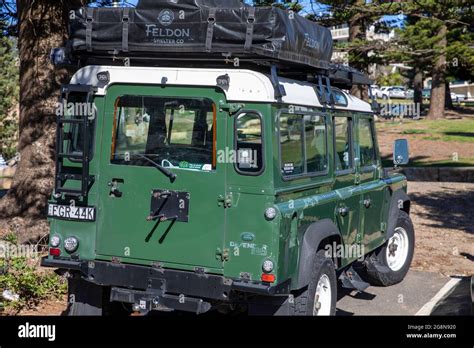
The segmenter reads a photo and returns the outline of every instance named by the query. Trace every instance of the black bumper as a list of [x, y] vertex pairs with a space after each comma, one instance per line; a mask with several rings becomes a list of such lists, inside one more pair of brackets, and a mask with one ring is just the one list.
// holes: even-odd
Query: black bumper
[[46, 257], [41, 260], [41, 266], [77, 271], [82, 274], [83, 278], [98, 285], [124, 288], [145, 291], [158, 291], [164, 294], [170, 294], [183, 295], [200, 298], [224, 301], [228, 301], [231, 292], [236, 291], [268, 296], [289, 294], [289, 281], [274, 286], [265, 284], [231, 279], [223, 276], [196, 272], [150, 267], [146, 266], [98, 261], [80, 261], [56, 259], [50, 259]]

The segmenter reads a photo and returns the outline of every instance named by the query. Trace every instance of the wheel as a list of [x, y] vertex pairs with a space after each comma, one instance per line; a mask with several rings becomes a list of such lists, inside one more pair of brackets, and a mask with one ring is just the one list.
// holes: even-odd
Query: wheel
[[131, 307], [127, 304], [123, 304], [118, 302], [110, 302], [109, 298], [111, 289], [94, 284], [83, 279], [78, 275], [74, 275], [73, 277], [68, 279], [68, 306], [64, 314], [68, 316], [99, 316], [110, 315], [117, 316], [130, 315], [131, 311]]
[[402, 281], [405, 277], [408, 271], [413, 258], [415, 241], [414, 228], [411, 220], [408, 214], [400, 210], [393, 236], [379, 249], [369, 257], [366, 269], [368, 281], [374, 285], [388, 286], [396, 284]]
[[384, 100], [388, 100], [389, 98], [389, 96], [384, 94], [383, 96], [382, 94], [382, 99]]
[[321, 250], [316, 253], [310, 282], [307, 288], [301, 293], [294, 297], [294, 307], [290, 314], [296, 315], [323, 316], [335, 315], [337, 291], [337, 282], [335, 268], [334, 264], [331, 258], [327, 257], [324, 250]]

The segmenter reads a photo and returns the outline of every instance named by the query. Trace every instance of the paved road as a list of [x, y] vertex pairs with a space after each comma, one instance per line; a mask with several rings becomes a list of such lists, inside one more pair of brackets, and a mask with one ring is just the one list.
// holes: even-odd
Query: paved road
[[438, 293], [438, 291], [451, 279], [435, 273], [416, 271], [410, 271], [403, 282], [390, 287], [368, 287], [365, 292], [359, 293], [340, 288], [339, 291], [339, 299], [337, 303], [337, 315], [343, 316], [360, 315], [414, 315], [428, 302]]

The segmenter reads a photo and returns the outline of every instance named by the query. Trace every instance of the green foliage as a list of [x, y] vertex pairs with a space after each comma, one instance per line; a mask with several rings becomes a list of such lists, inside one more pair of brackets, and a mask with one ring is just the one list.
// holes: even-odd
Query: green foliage
[[380, 75], [377, 79], [377, 83], [381, 86], [386, 86], [403, 85], [404, 83], [404, 78], [400, 73], [396, 72], [397, 73], [393, 73], [386, 75]]
[[304, 7], [301, 5], [299, 0], [295, 1], [287, 1], [279, 2], [264, 0], [255, 0], [254, 3], [255, 6], [271, 6], [278, 7], [278, 8], [291, 10], [297, 13], [301, 11]]
[[65, 279], [59, 276], [50, 270], [42, 270], [37, 266], [38, 260], [21, 257], [17, 257], [5, 260], [5, 259], [0, 260], [0, 269], [5, 269], [0, 276], [0, 295], [5, 289], [19, 296], [18, 301], [1, 300], [0, 306], [7, 310], [18, 311], [24, 308], [30, 308], [38, 304], [41, 300], [53, 298], [59, 298], [66, 294], [67, 290], [67, 283]]
[[18, 128], [17, 119], [17, 115], [12, 110], [18, 101], [19, 89], [19, 70], [17, 57], [18, 57], [14, 42], [9, 37], [0, 37], [0, 153], [8, 158], [15, 154]]
[[[443, 2], [431, 0], [421, 0], [413, 3], [409, 2], [403, 4], [404, 12], [408, 14], [407, 26], [402, 30], [397, 31], [398, 39], [397, 45], [393, 45], [391, 49], [386, 56], [391, 61], [403, 62], [411, 66], [430, 73], [436, 61], [440, 55], [446, 55], [447, 63], [444, 73], [448, 80], [463, 79], [469, 80], [474, 72], [474, 53], [471, 46], [474, 39], [474, 34], [469, 29], [469, 23], [473, 23], [472, 12], [469, 8], [468, 2], [464, 0], [447, 0]], [[443, 48], [439, 44], [443, 38], [439, 36], [440, 28], [444, 25], [447, 29], [447, 47]]]

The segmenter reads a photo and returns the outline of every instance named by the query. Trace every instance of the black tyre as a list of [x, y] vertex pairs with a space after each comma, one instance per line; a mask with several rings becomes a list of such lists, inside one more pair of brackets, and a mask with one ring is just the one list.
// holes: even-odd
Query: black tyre
[[80, 276], [76, 275], [68, 279], [68, 305], [64, 314], [70, 316], [103, 316], [108, 315], [119, 316], [130, 315], [131, 311], [131, 306], [116, 302], [109, 302], [110, 290], [111, 289], [94, 284], [83, 279]]
[[414, 254], [415, 238], [413, 224], [408, 214], [400, 210], [393, 236], [379, 249], [369, 257], [366, 268], [368, 281], [374, 285], [388, 286], [396, 284], [402, 281], [405, 277], [410, 267]]
[[337, 282], [335, 268], [334, 264], [331, 258], [327, 257], [325, 250], [319, 250], [315, 256], [314, 265], [312, 269], [311, 280], [307, 288], [298, 295], [294, 297], [294, 304], [290, 314], [297, 315], [320, 316], [335, 315], [337, 292]]

